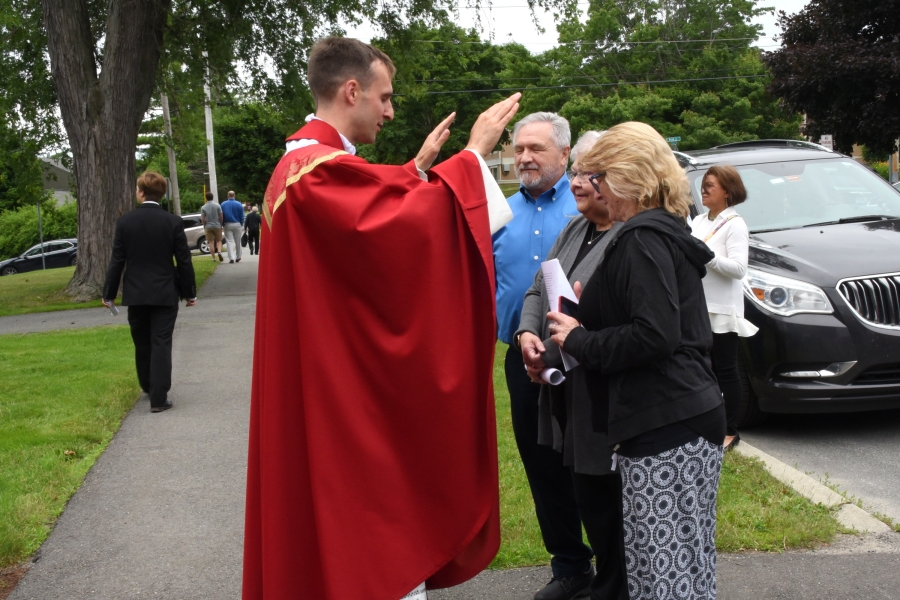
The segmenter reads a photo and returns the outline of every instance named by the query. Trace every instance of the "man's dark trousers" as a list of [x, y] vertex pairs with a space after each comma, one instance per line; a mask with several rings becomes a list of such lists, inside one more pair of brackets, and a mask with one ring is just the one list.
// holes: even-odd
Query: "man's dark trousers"
[[259, 254], [259, 245], [260, 233], [259, 229], [248, 228], [248, 245], [251, 253]]
[[569, 577], [582, 574], [589, 569], [593, 551], [582, 542], [582, 529], [569, 468], [564, 466], [562, 454], [548, 446], [538, 445], [538, 401], [541, 386], [531, 381], [526, 372], [521, 354], [514, 346], [510, 346], [505, 359], [505, 374], [510, 395], [513, 431], [533, 497], [538, 521], [546, 549], [552, 555], [551, 564], [554, 577]]
[[178, 304], [170, 306], [134, 305], [128, 307], [128, 319], [135, 348], [136, 369], [141, 388], [150, 395], [151, 407], [160, 407], [166, 404], [168, 391], [171, 387], [172, 355], [172, 344], [173, 332], [178, 312]]

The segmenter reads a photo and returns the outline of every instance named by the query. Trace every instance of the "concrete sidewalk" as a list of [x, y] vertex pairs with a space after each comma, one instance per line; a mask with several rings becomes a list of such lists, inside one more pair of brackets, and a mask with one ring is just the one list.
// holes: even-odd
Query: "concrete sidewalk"
[[[174, 341], [173, 410], [151, 415], [146, 399], [137, 404], [66, 509], [32, 566], [9, 600], [114, 600], [138, 598], [191, 599], [231, 599], [240, 597], [248, 413], [255, 304], [256, 258], [246, 254], [239, 264], [222, 264], [201, 290], [197, 307], [180, 310]], [[745, 553], [719, 556], [719, 597], [727, 600], [900, 598], [900, 535], [894, 532], [841, 537], [835, 544], [815, 551], [778, 554]], [[430, 600], [527, 600], [551, 578], [548, 566], [504, 571], [489, 571], [456, 588], [429, 592]], [[0, 332], [9, 333], [127, 323], [123, 317], [113, 318], [104, 308], [0, 318]], [[304, 600], [302, 582], [298, 582], [297, 599]], [[352, 583], [352, 565], [348, 567], [348, 583]], [[347, 595], [348, 600], [370, 600]]]
[[[52, 533], [39, 552], [39, 559], [9, 597], [14, 600], [170, 598], [174, 599], [226, 599], [240, 596], [247, 441], [257, 262], [247, 252], [239, 264], [222, 263], [200, 292], [198, 306], [180, 309], [173, 344], [173, 387], [169, 396], [176, 408], [159, 414], [150, 413], [147, 399], [138, 402], [65, 510]], [[0, 319], [0, 332], [35, 331], [78, 325], [126, 324], [125, 311], [114, 319], [106, 309], [79, 310]]]

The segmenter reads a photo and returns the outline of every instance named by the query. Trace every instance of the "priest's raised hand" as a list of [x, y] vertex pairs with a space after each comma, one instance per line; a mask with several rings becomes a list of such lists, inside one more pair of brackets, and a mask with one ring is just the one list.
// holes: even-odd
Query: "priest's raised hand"
[[[518, 101], [521, 97], [521, 93], [516, 93], [508, 98], [495, 104], [480, 115], [471, 131], [469, 142], [466, 149], [472, 150], [485, 157], [494, 150], [506, 126], [515, 115], [519, 107]], [[443, 145], [449, 138], [451, 125], [456, 115], [455, 111], [445, 119], [429, 134], [415, 159], [416, 167], [423, 172], [430, 168]]]

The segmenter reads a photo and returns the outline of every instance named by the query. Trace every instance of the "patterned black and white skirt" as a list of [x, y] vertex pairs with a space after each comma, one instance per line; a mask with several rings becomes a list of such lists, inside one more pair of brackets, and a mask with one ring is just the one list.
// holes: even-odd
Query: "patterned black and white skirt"
[[618, 457], [623, 483], [623, 502], [626, 569], [630, 600], [716, 600], [716, 554], [715, 543], [717, 491], [723, 456], [723, 447], [700, 438], [684, 445], [651, 457], [637, 458]]

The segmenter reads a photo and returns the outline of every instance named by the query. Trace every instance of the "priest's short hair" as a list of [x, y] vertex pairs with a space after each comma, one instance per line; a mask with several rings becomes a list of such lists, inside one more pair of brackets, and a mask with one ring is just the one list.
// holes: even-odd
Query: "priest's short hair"
[[391, 76], [395, 74], [396, 70], [391, 60], [385, 53], [371, 45], [352, 38], [330, 36], [317, 41], [312, 47], [308, 62], [308, 82], [310, 90], [317, 105], [330, 102], [344, 83], [351, 79], [358, 81], [363, 90], [367, 90], [374, 80], [372, 65], [375, 61], [380, 61], [386, 66]]

